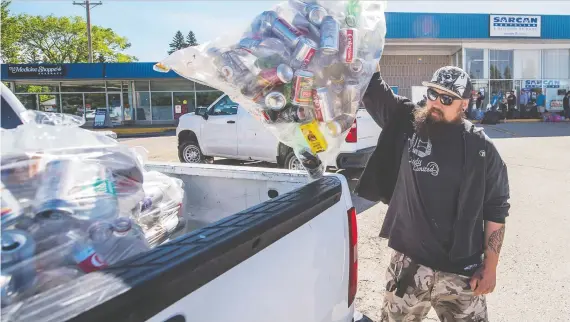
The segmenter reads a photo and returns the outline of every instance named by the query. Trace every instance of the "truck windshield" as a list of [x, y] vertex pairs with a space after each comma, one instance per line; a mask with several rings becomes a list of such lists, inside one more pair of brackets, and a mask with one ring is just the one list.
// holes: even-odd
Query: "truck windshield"
[[2, 96], [1, 103], [1, 127], [4, 129], [13, 129], [22, 124], [22, 122], [15, 112], [4, 98]]

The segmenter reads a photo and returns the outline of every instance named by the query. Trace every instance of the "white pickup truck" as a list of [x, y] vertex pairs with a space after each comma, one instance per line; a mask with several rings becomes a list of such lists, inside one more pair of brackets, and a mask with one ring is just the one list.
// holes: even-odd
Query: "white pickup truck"
[[[352, 322], [354, 314], [354, 300], [357, 289], [357, 219], [346, 180], [342, 175], [330, 174], [310, 183], [304, 172], [278, 169], [268, 169], [201, 164], [149, 163], [146, 168], [180, 178], [184, 182], [185, 198], [182, 212], [188, 224], [177, 238], [148, 252], [140, 254], [100, 271], [89, 274], [18, 303], [1, 308], [1, 321], [84, 321], [221, 322], [332, 322]], [[3, 113], [9, 100], [3, 98], [13, 93], [2, 91]], [[3, 126], [9, 123], [5, 118], [8, 114], [1, 113]]]
[[[230, 99], [227, 95], [223, 94], [205, 110], [195, 113], [189, 113], [182, 116], [179, 120], [177, 130], [179, 158], [181, 162], [194, 163], [200, 163], [209, 158], [218, 157], [241, 160], [252, 160], [276, 163], [281, 167], [288, 169], [303, 169], [291, 148], [279, 142], [274, 135], [244, 109]], [[339, 153], [331, 157], [333, 160], [323, 160], [328, 166], [339, 169], [363, 168], [374, 149], [378, 140], [381, 130], [365, 109], [361, 108], [357, 111], [356, 120], [341, 146]]]

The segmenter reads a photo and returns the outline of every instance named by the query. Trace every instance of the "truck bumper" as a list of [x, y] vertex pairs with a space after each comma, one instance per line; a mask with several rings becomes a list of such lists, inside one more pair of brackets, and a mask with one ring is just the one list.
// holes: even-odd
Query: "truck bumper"
[[350, 153], [340, 153], [337, 157], [336, 162], [338, 169], [351, 169], [356, 168], [356, 169], [365, 167], [367, 162], [371, 155], [374, 151], [376, 147], [375, 146], [367, 148]]

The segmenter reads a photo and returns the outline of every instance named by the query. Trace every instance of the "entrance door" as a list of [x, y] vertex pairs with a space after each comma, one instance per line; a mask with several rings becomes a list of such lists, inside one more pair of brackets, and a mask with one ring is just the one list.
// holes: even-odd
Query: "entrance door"
[[107, 94], [108, 106], [108, 112], [112, 123], [114, 124], [118, 124], [120, 125], [123, 120], [123, 115], [122, 106], [123, 106], [121, 93], [117, 93], [109, 93]]

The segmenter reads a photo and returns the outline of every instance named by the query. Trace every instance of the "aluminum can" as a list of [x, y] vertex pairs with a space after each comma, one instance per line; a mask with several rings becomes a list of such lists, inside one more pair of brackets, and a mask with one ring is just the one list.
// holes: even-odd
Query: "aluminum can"
[[93, 162], [85, 162], [75, 159], [60, 159], [48, 162], [45, 167], [32, 209], [36, 216], [54, 213], [63, 213], [76, 219], [88, 221], [112, 218], [118, 215], [118, 203], [114, 178], [110, 170], [101, 164]]
[[[357, 81], [353, 80], [348, 80], [345, 84], [344, 89], [342, 95], [342, 101], [345, 111], [350, 114], [355, 114], [359, 107], [361, 98], [360, 91], [360, 86]], [[347, 111], [346, 109], [350, 109]]]
[[8, 304], [22, 293], [26, 294], [33, 290], [36, 280], [36, 268], [34, 256], [36, 251], [36, 246], [34, 241], [30, 234], [22, 230], [12, 229], [14, 230], [2, 230], [1, 243], [2, 248], [1, 253], [2, 283], [1, 287], [2, 303]]
[[248, 38], [242, 38], [238, 44], [238, 47], [246, 50], [252, 53], [254, 53], [257, 48], [261, 42], [261, 40], [260, 39]]
[[347, 131], [351, 128], [354, 123], [355, 118], [350, 115], [347, 114], [343, 114], [336, 117], [331, 121], [327, 123], [327, 127], [331, 135], [334, 137], [338, 136]]
[[283, 84], [291, 82], [293, 77], [293, 70], [288, 66], [284, 64], [280, 64], [279, 66], [273, 68], [262, 70], [258, 75], [258, 84], [261, 86], [274, 86]]
[[292, 103], [297, 105], [304, 106], [310, 106], [312, 102], [312, 93], [314, 78], [314, 76], [312, 72], [304, 70], [297, 70], [294, 75], [292, 83]]
[[341, 54], [341, 59], [343, 63], [351, 63], [357, 58], [358, 38], [358, 30], [355, 28], [344, 28], [340, 30], [340, 35], [342, 51]]
[[327, 13], [326, 9], [319, 5], [315, 4], [308, 4], [305, 10], [307, 19], [313, 24], [316, 26], [321, 26], [321, 24], [323, 20], [328, 13]]
[[312, 40], [305, 37], [302, 37], [299, 41], [296, 47], [291, 60], [291, 66], [296, 69], [303, 68], [303, 69], [307, 67], [313, 58], [319, 46]]
[[320, 31], [319, 27], [316, 26], [308, 21], [304, 15], [297, 13], [294, 17], [292, 23], [293, 25], [303, 33], [307, 35], [313, 36], [318, 39], [320, 36]]
[[274, 20], [278, 17], [277, 13], [274, 11], [264, 11], [256, 18], [252, 26], [252, 33], [257, 37], [263, 38], [271, 35], [271, 31]]
[[275, 91], [268, 93], [265, 97], [265, 103], [266, 107], [272, 110], [276, 110], [278, 111], [284, 108], [287, 103], [287, 99], [283, 93], [276, 91]]
[[364, 62], [362, 59], [358, 58], [356, 58], [352, 63], [348, 64], [348, 68], [350, 72], [351, 75], [356, 77], [357, 76], [361, 74], [364, 69]]
[[339, 23], [331, 16], [326, 16], [323, 20], [321, 25], [320, 44], [320, 49], [322, 53], [329, 55], [333, 55], [338, 53], [339, 49], [340, 27]]
[[331, 121], [334, 117], [335, 113], [334, 112], [334, 106], [331, 102], [328, 89], [329, 88], [323, 87], [314, 90], [313, 95], [313, 105], [315, 109], [316, 118], [322, 122], [326, 122]]
[[286, 122], [293, 123], [297, 122], [298, 123], [303, 122], [309, 118], [309, 115], [307, 110], [305, 107], [292, 105], [288, 108], [284, 110], [279, 114], [279, 118], [284, 121]]
[[279, 38], [284, 41], [287, 46], [291, 48], [295, 48], [300, 39], [303, 34], [300, 30], [290, 24], [282, 18], [278, 17], [273, 23], [272, 28], [273, 33]]

